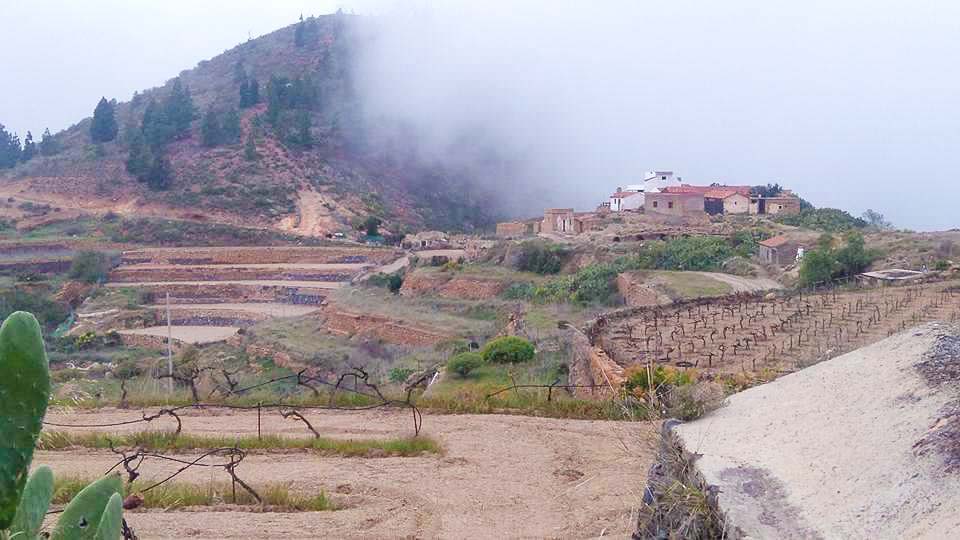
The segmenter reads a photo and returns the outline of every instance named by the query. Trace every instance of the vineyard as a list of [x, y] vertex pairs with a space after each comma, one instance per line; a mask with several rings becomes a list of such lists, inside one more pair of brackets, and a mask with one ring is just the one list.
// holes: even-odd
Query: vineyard
[[827, 291], [794, 293], [787, 295], [737, 295], [718, 300], [699, 300], [666, 307], [630, 309], [602, 316], [593, 327], [595, 340], [618, 366], [625, 368], [650, 363], [696, 369], [704, 374], [725, 375], [745, 372], [777, 374], [795, 371], [811, 364], [869, 344], [921, 323], [934, 320], [960, 320], [960, 288], [955, 281], [914, 285], [905, 287], [839, 288]]

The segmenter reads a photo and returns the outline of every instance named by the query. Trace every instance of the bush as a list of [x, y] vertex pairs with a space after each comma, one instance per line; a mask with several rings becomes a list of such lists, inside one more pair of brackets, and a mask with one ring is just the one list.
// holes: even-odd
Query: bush
[[108, 273], [112, 266], [110, 258], [104, 253], [92, 251], [81, 251], [74, 256], [69, 273], [69, 278], [89, 283], [96, 283], [105, 281]]
[[484, 346], [481, 352], [484, 361], [491, 363], [521, 363], [529, 361], [533, 359], [535, 355], [535, 348], [528, 340], [515, 336], [506, 336], [491, 340]]
[[627, 371], [624, 387], [627, 391], [636, 395], [642, 395], [648, 393], [652, 387], [655, 393], [662, 393], [665, 387], [674, 387], [692, 384], [696, 379], [695, 372], [677, 369], [672, 367], [659, 365], [649, 372], [646, 366], [634, 366]]
[[950, 262], [946, 260], [937, 260], [934, 266], [934, 269], [938, 271], [944, 271], [949, 270], [950, 266]]
[[863, 235], [856, 231], [850, 231], [845, 238], [845, 246], [840, 249], [834, 249], [832, 238], [828, 235], [823, 235], [819, 241], [817, 249], [811, 251], [805, 254], [800, 269], [800, 279], [801, 285], [808, 286], [826, 282], [839, 277], [847, 277], [854, 276], [862, 272], [875, 260], [881, 255], [878, 251], [866, 249]]
[[390, 370], [388, 374], [388, 378], [390, 382], [397, 383], [403, 383], [416, 371], [412, 368], [400, 367], [395, 367]]
[[474, 352], [463, 352], [450, 359], [447, 363], [447, 369], [457, 374], [462, 378], [468, 377], [470, 373], [484, 364], [484, 358], [480, 353]]
[[864, 219], [857, 218], [842, 210], [830, 208], [810, 208], [802, 210], [799, 214], [778, 216], [775, 221], [788, 225], [829, 232], [843, 232], [848, 230], [865, 228], [868, 224]]
[[559, 273], [569, 253], [565, 248], [555, 245], [549, 245], [542, 242], [534, 241], [529, 241], [521, 244], [520, 249], [521, 253], [517, 260], [516, 267], [518, 270], [531, 272], [543, 275]]
[[503, 299], [512, 300], [529, 300], [533, 298], [537, 289], [532, 283], [526, 282], [521, 282], [519, 283], [513, 283], [506, 288], [501, 295]]

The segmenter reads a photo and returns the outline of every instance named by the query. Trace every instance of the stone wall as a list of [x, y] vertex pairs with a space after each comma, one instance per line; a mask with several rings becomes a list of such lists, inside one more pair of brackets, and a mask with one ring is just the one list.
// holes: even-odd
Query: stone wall
[[325, 321], [324, 326], [332, 332], [350, 336], [360, 336], [373, 337], [389, 343], [412, 346], [431, 346], [450, 338], [451, 336], [438, 330], [420, 328], [379, 316], [363, 314], [357, 314], [333, 309], [329, 309], [324, 311]]
[[399, 258], [402, 254], [393, 249], [385, 248], [357, 247], [215, 247], [211, 248], [155, 248], [123, 252], [122, 264], [187, 264], [191, 265], [216, 264], [304, 263], [325, 264], [348, 263], [368, 263], [383, 264]]
[[109, 279], [113, 282], [193, 281], [263, 280], [323, 281], [328, 282], [344, 282], [352, 279], [354, 272], [318, 269], [282, 268], [262, 268], [219, 266], [177, 266], [160, 268], [126, 267], [117, 268], [110, 273]]

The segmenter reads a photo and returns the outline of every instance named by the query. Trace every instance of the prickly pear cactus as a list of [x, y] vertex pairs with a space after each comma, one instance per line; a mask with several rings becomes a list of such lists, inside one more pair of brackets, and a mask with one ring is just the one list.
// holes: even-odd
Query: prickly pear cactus
[[17, 312], [10, 315], [0, 327], [0, 530], [8, 529], [14, 519], [22, 491], [26, 482], [29, 467], [47, 406], [50, 387], [47, 358], [39, 324], [33, 315], [25, 312]]
[[54, 478], [51, 469], [45, 465], [35, 469], [27, 481], [20, 500], [16, 514], [9, 532], [11, 538], [30, 540], [37, 538], [40, 532], [44, 518], [54, 493]]
[[100, 521], [95, 535], [94, 540], [118, 540], [122, 533], [122, 497], [115, 493], [110, 497]]
[[65, 508], [59, 519], [51, 536], [51, 540], [95, 540], [103, 517], [114, 496], [122, 497], [123, 484], [119, 473], [111, 473], [90, 484], [78, 493]]

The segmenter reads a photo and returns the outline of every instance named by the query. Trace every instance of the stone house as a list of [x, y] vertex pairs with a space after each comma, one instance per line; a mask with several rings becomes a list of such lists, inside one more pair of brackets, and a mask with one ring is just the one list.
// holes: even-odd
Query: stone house
[[403, 247], [407, 249], [444, 249], [450, 247], [448, 235], [440, 231], [425, 231], [413, 235], [409, 235], [405, 237], [402, 243]]
[[794, 263], [797, 259], [803, 248], [798, 242], [791, 240], [783, 235], [779, 235], [759, 242], [758, 253], [758, 259], [762, 262], [782, 266], [787, 266]]
[[739, 191], [733, 189], [717, 188], [704, 192], [705, 204], [705, 210], [709, 215], [724, 214], [745, 214], [749, 212], [751, 200], [749, 196]]
[[545, 210], [542, 224], [541, 231], [545, 233], [557, 233], [576, 234], [575, 217], [574, 209], [570, 208], [564, 208], [562, 209], [549, 209]]
[[656, 193], [647, 193], [645, 197], [644, 211], [648, 214], [654, 214], [677, 216], [701, 216], [705, 213], [704, 208], [705, 200], [703, 194], [692, 192], [674, 192], [669, 190]]
[[628, 191], [618, 188], [616, 192], [611, 195], [609, 199], [609, 209], [614, 212], [619, 212], [631, 210], [638, 210], [642, 208], [644, 203], [644, 192], [636, 191]]
[[800, 213], [800, 198], [791, 194], [787, 194], [774, 197], [751, 197], [750, 202], [750, 213], [771, 215], [784, 214], [792, 215]]

